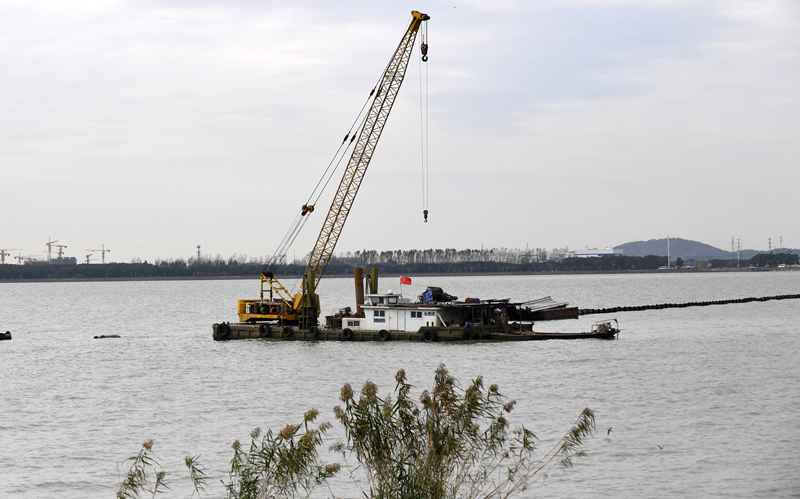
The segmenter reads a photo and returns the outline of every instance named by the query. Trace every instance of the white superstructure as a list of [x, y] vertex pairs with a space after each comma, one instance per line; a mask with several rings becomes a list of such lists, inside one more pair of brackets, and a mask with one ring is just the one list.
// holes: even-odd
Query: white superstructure
[[367, 294], [362, 309], [365, 317], [346, 317], [342, 319], [342, 327], [354, 330], [393, 331], [416, 332], [422, 327], [449, 327], [455, 325], [462, 326], [468, 323], [480, 324], [485, 318], [473, 322], [472, 310], [460, 304], [421, 304], [411, 303], [410, 299], [390, 292], [383, 294]]

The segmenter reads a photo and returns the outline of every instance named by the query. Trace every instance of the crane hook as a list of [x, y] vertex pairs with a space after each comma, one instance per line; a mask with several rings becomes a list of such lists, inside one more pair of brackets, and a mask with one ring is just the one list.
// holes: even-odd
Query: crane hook
[[422, 60], [423, 62], [427, 62], [428, 58], [427, 51], [428, 53], [428, 46], [426, 43], [422, 43], [420, 46], [421, 51], [422, 55]]
[[424, 221], [426, 224], [428, 221], [428, 211], [426, 208], [424, 211], [423, 209]]

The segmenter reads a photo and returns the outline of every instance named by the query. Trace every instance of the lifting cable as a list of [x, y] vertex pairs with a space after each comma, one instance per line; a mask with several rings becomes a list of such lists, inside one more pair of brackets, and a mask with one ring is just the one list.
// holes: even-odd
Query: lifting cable
[[420, 46], [421, 56], [419, 60], [420, 89], [421, 157], [422, 193], [422, 202], [424, 221], [426, 224], [428, 220], [429, 182], [429, 166], [428, 113], [428, 76], [427, 63], [424, 67], [424, 92], [423, 89], [423, 62], [427, 62], [428, 58], [428, 36], [427, 21], [424, 21], [421, 30], [421, 44]]

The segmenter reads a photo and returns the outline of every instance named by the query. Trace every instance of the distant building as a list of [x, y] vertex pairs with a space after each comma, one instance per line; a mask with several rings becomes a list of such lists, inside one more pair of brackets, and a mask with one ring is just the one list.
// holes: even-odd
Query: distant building
[[612, 246], [607, 248], [594, 248], [583, 250], [571, 252], [565, 255], [569, 257], [586, 258], [592, 257], [613, 256], [619, 256], [623, 254], [623, 249], [614, 249]]

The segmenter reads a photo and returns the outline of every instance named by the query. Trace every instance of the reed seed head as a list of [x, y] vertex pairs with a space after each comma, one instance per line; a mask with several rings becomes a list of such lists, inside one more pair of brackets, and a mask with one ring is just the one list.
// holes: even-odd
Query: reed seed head
[[368, 401], [373, 402], [375, 401], [378, 390], [377, 386], [372, 382], [368, 380], [365, 383], [361, 391], [361, 395], [367, 398]]
[[426, 390], [424, 390], [421, 395], [420, 400], [424, 407], [427, 407], [431, 405], [432, 401], [429, 392]]
[[390, 418], [392, 411], [392, 403], [391, 398], [392, 397], [388, 396], [384, 399], [382, 411], [384, 418], [388, 420]]
[[351, 386], [348, 382], [342, 387], [341, 391], [340, 398], [341, 401], [346, 402], [352, 400], [353, 396], [353, 391]]
[[293, 436], [298, 427], [297, 425], [287, 425], [279, 432], [279, 436], [285, 440], [290, 440]]

